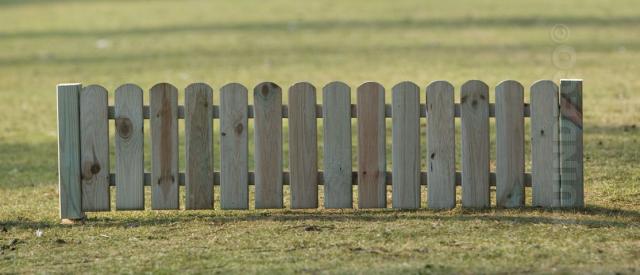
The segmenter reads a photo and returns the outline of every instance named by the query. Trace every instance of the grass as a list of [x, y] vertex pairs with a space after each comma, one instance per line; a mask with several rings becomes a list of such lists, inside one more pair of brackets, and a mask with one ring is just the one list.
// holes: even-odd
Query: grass
[[[640, 113], [639, 80], [640, 62], [640, 4], [635, 1], [454, 1], [427, 3], [423, 1], [321, 1], [305, 2], [273, 1], [92, 1], [0, 0], [0, 246], [0, 273], [89, 272], [140, 272], [363, 273], [640, 273], [640, 169], [637, 164]], [[119, 85], [131, 81], [146, 89], [163, 80], [182, 88], [195, 81], [208, 82], [216, 89], [233, 80], [251, 87], [268, 79], [285, 87], [305, 79], [319, 87], [332, 80], [343, 80], [352, 86], [373, 79], [388, 87], [407, 79], [424, 87], [432, 80], [447, 79], [458, 88], [467, 79], [483, 79], [493, 88], [502, 79], [517, 79], [527, 86], [539, 79], [584, 78], [586, 208], [582, 210], [543, 210], [531, 208], [508, 210], [395, 211], [379, 210], [160, 211], [92, 213], [83, 225], [67, 226], [59, 225], [56, 168], [55, 84], [65, 82], [97, 83], [112, 91]]]

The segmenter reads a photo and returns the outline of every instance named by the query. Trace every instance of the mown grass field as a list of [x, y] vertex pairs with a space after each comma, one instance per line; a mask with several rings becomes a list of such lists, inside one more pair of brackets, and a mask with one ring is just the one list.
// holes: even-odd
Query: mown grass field
[[[1, 0], [0, 13], [0, 273], [83, 272], [107, 273], [111, 272], [354, 273], [640, 273], [640, 178], [638, 130], [640, 119], [640, 3], [636, 1], [449, 1], [428, 3], [421, 1], [212, 1]], [[528, 207], [523, 209], [472, 211], [459, 208], [449, 211], [336, 210], [200, 211], [92, 213], [83, 225], [60, 226], [58, 216], [55, 84], [69, 82], [100, 84], [112, 91], [120, 84], [133, 82], [148, 90], [155, 83], [167, 81], [182, 89], [192, 82], [205, 81], [217, 89], [226, 83], [236, 81], [251, 87], [268, 79], [286, 87], [297, 81], [309, 81], [320, 87], [332, 80], [342, 80], [353, 86], [372, 79], [388, 87], [407, 79], [425, 87], [431, 80], [448, 79], [458, 88], [466, 79], [484, 79], [492, 89], [502, 79], [517, 79], [527, 87], [537, 79], [584, 78], [585, 168], [586, 210], [541, 210]]]

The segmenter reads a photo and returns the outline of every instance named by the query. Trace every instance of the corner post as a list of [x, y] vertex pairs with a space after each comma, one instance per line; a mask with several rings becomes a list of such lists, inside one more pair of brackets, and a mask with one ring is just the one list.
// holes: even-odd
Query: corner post
[[57, 107], [58, 129], [58, 157], [59, 191], [60, 217], [63, 223], [73, 222], [75, 220], [84, 219], [84, 213], [82, 212], [81, 195], [80, 152], [80, 114], [79, 95], [83, 85], [76, 83], [74, 84], [59, 84], [57, 87]]
[[584, 207], [584, 189], [583, 166], [583, 131], [582, 80], [576, 79], [562, 79], [560, 85], [560, 138], [559, 142], [560, 152], [560, 193], [561, 207], [572, 208], [577, 208]]

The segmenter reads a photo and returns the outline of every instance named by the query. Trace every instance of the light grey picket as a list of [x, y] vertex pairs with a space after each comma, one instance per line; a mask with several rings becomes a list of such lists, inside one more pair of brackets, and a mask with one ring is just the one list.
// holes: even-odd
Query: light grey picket
[[551, 207], [560, 207], [559, 150], [558, 146], [559, 138], [559, 118], [558, 95], [558, 86], [551, 81], [545, 80], [534, 83], [531, 87], [531, 144], [532, 148], [531, 152], [532, 156], [532, 206]]
[[289, 155], [291, 198], [291, 208], [295, 209], [306, 208], [318, 208], [318, 193], [317, 174], [318, 170], [317, 161], [317, 142], [316, 109], [316, 100], [315, 87], [309, 83], [304, 82], [293, 85], [289, 90]]
[[490, 165], [489, 110], [489, 97], [488, 86], [481, 81], [476, 80], [472, 80], [463, 84], [461, 88], [461, 122], [462, 190], [462, 206], [469, 208], [485, 208], [490, 206]]
[[428, 207], [432, 209], [449, 209], [455, 207], [455, 196], [456, 192], [455, 181], [455, 138], [454, 107], [454, 88], [449, 82], [443, 81], [436, 81], [429, 84], [427, 88], [426, 100], [427, 110], [427, 165], [428, 169], [427, 176], [428, 185], [427, 192], [427, 199]]
[[64, 221], [84, 218], [84, 214], [82, 210], [82, 201], [80, 162], [80, 116], [79, 93], [82, 88], [82, 84], [59, 84], [56, 91], [57, 95], [58, 139], [59, 202], [60, 204], [60, 218]]
[[496, 125], [496, 150], [497, 154], [496, 173], [496, 198], [498, 207], [520, 207], [524, 206], [524, 120], [524, 94], [522, 85], [516, 81], [508, 80], [500, 83], [496, 88], [496, 105], [495, 109]]
[[213, 206], [213, 170], [212, 147], [212, 89], [207, 84], [201, 83], [196, 83], [188, 86], [185, 91], [185, 138], [186, 160], [185, 185], [186, 200], [185, 201], [186, 209], [211, 209]]
[[349, 86], [341, 82], [332, 82], [323, 87], [323, 102], [324, 160], [324, 204], [325, 208], [352, 208], [352, 162], [351, 113], [351, 98]]
[[575, 80], [567, 79], [561, 80], [560, 89], [560, 158], [561, 180], [560, 186], [561, 190], [561, 207], [584, 207], [583, 150], [582, 92], [582, 80]]
[[152, 209], [179, 209], [179, 178], [178, 163], [179, 159], [178, 152], [178, 89], [169, 83], [161, 83], [154, 86], [150, 90], [150, 111], [151, 145], [152, 149], [151, 154], [152, 162], [151, 183]]
[[247, 112], [248, 100], [247, 90], [243, 85], [236, 83], [230, 83], [221, 88], [220, 97], [220, 149], [221, 153], [220, 190], [220, 201], [222, 209], [249, 209], [248, 173], [248, 116]]
[[81, 154], [82, 192], [82, 207], [83, 211], [110, 211], [109, 168], [109, 142], [108, 107], [108, 95], [106, 89], [97, 85], [92, 85], [84, 88], [80, 93], [80, 119], [81, 145], [80, 150]]
[[116, 208], [119, 210], [144, 210], [144, 155], [143, 151], [144, 147], [143, 124], [143, 90], [138, 86], [131, 84], [126, 84], [117, 88], [115, 94], [115, 122], [116, 126], [115, 145], [116, 167]]
[[386, 208], [386, 161], [385, 102], [384, 87], [378, 83], [374, 82], [366, 82], [358, 87], [357, 94], [357, 111], [358, 139], [358, 208]]
[[420, 208], [420, 200], [421, 194], [420, 189], [420, 88], [415, 84], [411, 82], [403, 82], [394, 86], [392, 90], [392, 187], [392, 203], [394, 208], [405, 209], [415, 209]]
[[273, 82], [265, 82], [256, 86], [254, 90], [254, 140], [255, 148], [254, 152], [255, 168], [255, 208], [259, 209], [270, 208], [283, 208], [283, 180], [282, 117], [282, 95], [281, 88]]

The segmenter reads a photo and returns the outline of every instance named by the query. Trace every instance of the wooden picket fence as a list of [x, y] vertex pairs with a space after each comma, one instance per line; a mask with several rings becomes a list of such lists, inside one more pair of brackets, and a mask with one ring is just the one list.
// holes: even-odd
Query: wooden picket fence
[[[294, 84], [288, 90], [288, 105], [282, 105], [282, 88], [271, 82], [262, 83], [253, 88], [254, 105], [248, 105], [248, 91], [242, 84], [232, 83], [220, 88], [220, 106], [212, 105], [213, 89], [205, 83], [194, 83], [185, 88], [184, 106], [178, 106], [178, 89], [167, 83], [157, 84], [149, 90], [149, 106], [143, 104], [143, 89], [128, 83], [115, 90], [115, 106], [109, 106], [107, 89], [97, 85], [63, 84], [57, 85], [58, 107], [60, 208], [61, 219], [82, 219], [85, 212], [111, 210], [110, 187], [115, 186], [116, 210], [143, 210], [145, 206], [144, 186], [151, 186], [151, 209], [180, 209], [180, 186], [184, 186], [184, 209], [213, 209], [214, 184], [223, 209], [250, 209], [249, 186], [255, 185], [255, 209], [284, 208], [283, 185], [290, 185], [290, 208], [319, 208], [318, 185], [324, 185], [324, 208], [353, 208], [353, 185], [357, 185], [357, 204], [359, 208], [387, 208], [387, 185], [392, 185], [392, 208], [416, 209], [421, 207], [421, 185], [427, 185], [427, 206], [432, 209], [448, 209], [456, 206], [456, 185], [462, 185], [461, 207], [482, 208], [491, 207], [491, 185], [496, 187], [496, 207], [521, 207], [525, 205], [525, 186], [532, 186], [532, 205], [544, 207], [583, 207], [582, 120], [582, 80], [561, 80], [560, 88], [552, 81], [538, 81], [531, 86], [530, 104], [524, 103], [524, 87], [516, 81], [502, 81], [495, 89], [495, 103], [489, 103], [489, 87], [481, 81], [471, 80], [460, 88], [460, 103], [454, 103], [454, 87], [447, 81], [435, 81], [426, 86], [426, 104], [421, 104], [421, 90], [415, 83], [403, 82], [392, 87], [392, 104], [385, 104], [385, 88], [376, 82], [367, 82], [357, 88], [357, 103], [352, 105], [350, 87], [342, 82], [331, 82], [322, 88], [322, 105], [316, 105], [316, 87], [306, 82]], [[144, 170], [144, 119], [150, 119], [151, 137], [151, 172]], [[531, 173], [525, 173], [525, 117], [531, 117]], [[213, 170], [213, 119], [219, 119], [220, 171]], [[496, 171], [490, 169], [490, 117], [496, 118]], [[386, 162], [386, 118], [392, 118], [392, 170], [387, 172]], [[317, 119], [323, 119], [324, 171], [318, 171]], [[185, 147], [185, 172], [179, 172], [179, 119], [184, 119]], [[255, 172], [248, 171], [248, 119], [253, 119], [254, 159]], [[455, 117], [461, 118], [461, 172], [456, 172]], [[115, 173], [110, 173], [109, 120], [115, 120]], [[283, 117], [288, 119], [289, 170], [283, 170]], [[352, 171], [352, 118], [357, 118], [357, 171]], [[427, 156], [420, 154], [420, 122], [424, 117], [427, 129]], [[427, 171], [420, 171], [423, 159], [427, 165]]]

